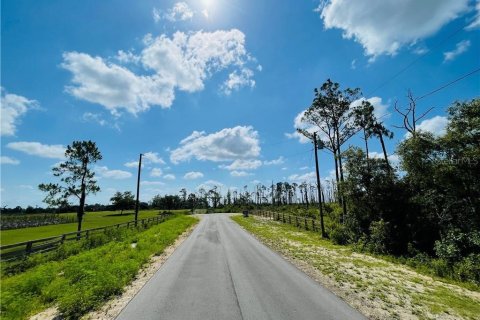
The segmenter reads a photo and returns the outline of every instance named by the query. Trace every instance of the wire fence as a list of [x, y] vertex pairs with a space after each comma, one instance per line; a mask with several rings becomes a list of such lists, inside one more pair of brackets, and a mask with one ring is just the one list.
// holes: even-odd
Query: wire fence
[[263, 210], [254, 210], [250, 212], [253, 216], [254, 215], [266, 218], [273, 219], [272, 220], [290, 224], [299, 228], [315, 232], [321, 232], [320, 223], [318, 220], [301, 216], [297, 216], [284, 213], [281, 213]]

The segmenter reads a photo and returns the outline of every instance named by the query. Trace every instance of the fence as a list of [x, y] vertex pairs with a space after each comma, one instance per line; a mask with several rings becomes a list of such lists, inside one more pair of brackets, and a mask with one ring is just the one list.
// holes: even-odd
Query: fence
[[320, 224], [317, 220], [310, 218], [298, 216], [282, 213], [268, 211], [262, 210], [252, 210], [251, 214], [272, 219], [272, 220], [279, 221], [293, 225], [299, 228], [316, 232], [321, 232]]
[[103, 227], [88, 229], [78, 232], [73, 232], [67, 233], [57, 236], [45, 238], [23, 242], [1, 246], [0, 247], [0, 259], [2, 262], [16, 260], [35, 253], [40, 253], [50, 251], [55, 249], [62, 244], [68, 241], [79, 240], [83, 238], [87, 238], [92, 235], [98, 233], [105, 232], [110, 229], [121, 228], [133, 228], [137, 227], [146, 229], [151, 224], [158, 224], [164, 221], [171, 213], [163, 214], [163, 212], [160, 216], [142, 219], [137, 221], [131, 221]]

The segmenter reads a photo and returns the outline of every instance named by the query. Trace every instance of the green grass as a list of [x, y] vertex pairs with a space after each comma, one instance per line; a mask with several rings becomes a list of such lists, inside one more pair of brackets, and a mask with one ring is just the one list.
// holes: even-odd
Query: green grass
[[[33, 240], [55, 236], [65, 233], [77, 231], [77, 223], [75, 223], [52, 225], [36, 227], [7, 230], [0, 231], [0, 244], [4, 245]], [[99, 212], [89, 212], [85, 214], [82, 224], [82, 230], [101, 227], [126, 222], [134, 220], [134, 215], [124, 213], [123, 215], [119, 215], [120, 211], [103, 211]], [[144, 210], [139, 212], [139, 219], [154, 217], [159, 214], [159, 210]], [[74, 213], [62, 214], [65, 215], [77, 215]], [[184, 210], [179, 210], [183, 212]]]
[[[66, 319], [77, 319], [86, 313], [100, 306], [113, 295], [120, 294], [125, 286], [132, 281], [141, 267], [148, 262], [152, 254], [158, 255], [189, 227], [196, 223], [198, 219], [188, 216], [180, 215], [161, 224], [154, 226], [147, 230], [131, 234], [121, 241], [112, 241], [102, 246], [90, 250], [84, 251], [60, 261], [53, 261], [42, 264], [17, 275], [2, 278], [1, 285], [1, 318], [6, 320], [11, 319], [24, 319], [55, 304]], [[131, 243], [137, 243], [136, 247], [132, 247]]]
[[355, 252], [352, 247], [336, 245], [327, 240], [321, 238], [318, 233], [298, 229], [294, 226], [256, 217], [246, 219], [240, 216], [235, 216], [231, 218], [269, 246], [301, 265], [307, 265], [319, 275], [322, 283], [352, 305], [357, 308], [368, 317], [385, 319], [406, 318], [435, 319], [439, 318], [454, 319], [479, 319], [480, 309], [480, 292], [469, 286], [463, 286], [419, 273], [408, 266], [367, 254]]

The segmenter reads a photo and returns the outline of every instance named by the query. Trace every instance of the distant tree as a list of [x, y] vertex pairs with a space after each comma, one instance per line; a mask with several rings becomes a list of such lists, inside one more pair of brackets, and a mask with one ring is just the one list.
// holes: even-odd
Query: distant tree
[[361, 129], [363, 133], [363, 137], [365, 144], [365, 154], [368, 161], [369, 157], [369, 153], [368, 140], [370, 138], [371, 130], [373, 126], [375, 119], [373, 112], [374, 108], [372, 104], [368, 100], [363, 100], [361, 104], [353, 109], [354, 121], [355, 125]]
[[41, 191], [47, 192], [47, 195], [43, 201], [50, 206], [59, 206], [68, 203], [69, 199], [73, 197], [79, 200], [79, 205], [77, 211], [78, 231], [81, 231], [82, 221], [83, 219], [86, 196], [91, 193], [94, 194], [100, 190], [94, 177], [96, 173], [90, 169], [90, 165], [102, 159], [102, 156], [95, 143], [91, 141], [74, 141], [71, 146], [68, 144], [65, 154], [66, 160], [52, 169], [54, 177], [60, 177], [61, 184], [47, 183], [38, 185]]
[[[386, 128], [381, 121], [375, 117], [374, 112], [374, 108], [372, 104], [368, 101], [364, 100], [361, 105], [353, 109], [354, 121], [355, 125], [361, 130], [363, 131], [363, 138], [365, 142], [366, 156], [368, 161], [369, 155], [368, 140], [371, 136], [375, 136], [379, 139], [381, 144], [384, 157], [388, 170], [390, 170], [390, 166], [384, 140], [383, 137], [386, 137], [390, 139], [393, 138], [393, 133]], [[370, 163], [367, 161], [367, 167]]]
[[[341, 146], [345, 143], [359, 130], [353, 120], [354, 115], [351, 110], [351, 104], [360, 98], [360, 89], [356, 88], [352, 89], [348, 88], [341, 90], [339, 84], [328, 79], [319, 89], [314, 90], [315, 96], [311, 106], [307, 109], [302, 118], [302, 122], [315, 126], [321, 132], [323, 137], [319, 142], [319, 148], [324, 148], [332, 152], [334, 156], [336, 177], [340, 203], [342, 203], [343, 217], [346, 215], [346, 205], [341, 188], [340, 182], [344, 181]], [[312, 140], [314, 134], [304, 129], [296, 129], [300, 133]]]
[[184, 188], [183, 188], [179, 191], [182, 203], [182, 207], [186, 206], [187, 196], [187, 190]]
[[181, 208], [182, 204], [181, 198], [177, 195], [165, 195], [163, 198], [161, 195], [158, 195], [154, 196], [151, 202], [151, 206], [158, 209], [167, 210], [172, 210]]
[[220, 194], [217, 190], [217, 186], [215, 186], [210, 190], [208, 192], [208, 196], [210, 199], [213, 208], [216, 209], [218, 205], [220, 202], [221, 198]]
[[135, 201], [133, 193], [129, 191], [127, 191], [123, 193], [119, 192], [116, 192], [112, 198], [110, 200], [114, 206], [115, 210], [121, 210], [122, 215], [124, 210], [132, 209], [135, 205]]

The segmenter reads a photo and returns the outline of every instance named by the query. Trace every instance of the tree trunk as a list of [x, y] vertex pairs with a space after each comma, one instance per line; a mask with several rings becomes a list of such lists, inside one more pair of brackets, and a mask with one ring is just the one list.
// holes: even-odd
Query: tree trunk
[[366, 151], [367, 167], [369, 167], [369, 155], [368, 140], [367, 135], [365, 129], [363, 130], [364, 132], [365, 147]]
[[339, 172], [338, 165], [337, 152], [335, 147], [333, 150], [335, 166], [335, 175], [337, 186], [336, 184], [337, 194], [337, 199], [336, 199], [340, 205], [342, 202], [340, 195], [339, 185], [340, 187], [339, 180]]
[[382, 133], [381, 135], [380, 133], [379, 137], [381, 144], [384, 155], [385, 161], [387, 165], [387, 169], [390, 173], [391, 169], [388, 159], [388, 157]]
[[[342, 164], [341, 151], [341, 149], [339, 136], [338, 127], [336, 131], [337, 148], [338, 158], [338, 162], [340, 174], [340, 180], [342, 184], [344, 181], [343, 168]], [[347, 212], [345, 199], [343, 193], [343, 189], [341, 185], [341, 183], [339, 186], [341, 202], [342, 204], [342, 212], [343, 214], [341, 223], [344, 223]]]

